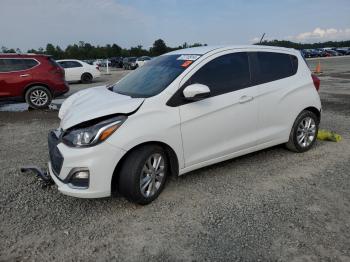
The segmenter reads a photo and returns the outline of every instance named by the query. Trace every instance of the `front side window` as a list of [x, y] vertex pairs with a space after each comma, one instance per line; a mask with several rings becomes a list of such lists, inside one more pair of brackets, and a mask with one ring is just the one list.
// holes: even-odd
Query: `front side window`
[[193, 84], [197, 83], [207, 85], [211, 91], [211, 95], [214, 96], [238, 90], [244, 88], [248, 87], [250, 84], [250, 73], [249, 66], [248, 57], [247, 53], [243, 52], [234, 53], [221, 56], [207, 63], [194, 74], [185, 85]]
[[152, 60], [136, 70], [130, 73], [117, 83], [112, 86], [112, 91], [125, 95], [133, 97], [150, 97], [158, 94], [166, 88], [170, 84], [191, 64], [181, 59], [181, 55], [163, 55]]

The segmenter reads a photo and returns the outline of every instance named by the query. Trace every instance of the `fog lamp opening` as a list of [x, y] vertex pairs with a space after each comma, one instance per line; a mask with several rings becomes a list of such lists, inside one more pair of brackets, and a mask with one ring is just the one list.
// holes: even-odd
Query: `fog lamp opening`
[[69, 183], [69, 185], [74, 188], [76, 188], [87, 189], [89, 186], [89, 170], [85, 169], [81, 170], [75, 170], [77, 169], [71, 171], [75, 172], [70, 176]]

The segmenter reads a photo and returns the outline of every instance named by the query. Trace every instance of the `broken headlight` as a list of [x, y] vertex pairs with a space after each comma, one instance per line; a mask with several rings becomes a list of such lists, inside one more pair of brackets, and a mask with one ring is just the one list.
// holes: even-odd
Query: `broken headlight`
[[126, 116], [118, 116], [111, 118], [107, 119], [87, 127], [82, 127], [79, 125], [75, 128], [70, 129], [66, 131], [62, 137], [62, 141], [67, 145], [73, 147], [86, 147], [93, 146], [104, 141], [118, 129], [123, 123], [127, 118]]

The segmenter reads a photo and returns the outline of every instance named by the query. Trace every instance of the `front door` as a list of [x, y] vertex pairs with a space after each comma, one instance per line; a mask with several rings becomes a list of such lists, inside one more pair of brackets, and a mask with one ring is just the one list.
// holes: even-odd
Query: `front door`
[[217, 55], [203, 66], [181, 87], [179, 91], [183, 90], [186, 85], [197, 83], [207, 85], [211, 91], [211, 97], [199, 101], [186, 103], [180, 106], [181, 128], [183, 142], [185, 165], [187, 167], [206, 161], [226, 156], [232, 153], [237, 152], [255, 146], [256, 142], [255, 135], [257, 127], [257, 105], [255, 100], [256, 88], [251, 83], [248, 56], [244, 51], [237, 53], [230, 53], [222, 55]]

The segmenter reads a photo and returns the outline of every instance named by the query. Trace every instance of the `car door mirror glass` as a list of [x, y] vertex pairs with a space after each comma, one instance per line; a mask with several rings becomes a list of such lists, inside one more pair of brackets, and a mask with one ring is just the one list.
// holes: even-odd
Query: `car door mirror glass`
[[192, 84], [184, 88], [183, 93], [184, 97], [188, 100], [195, 101], [201, 100], [210, 96], [210, 90], [208, 86], [201, 84]]

